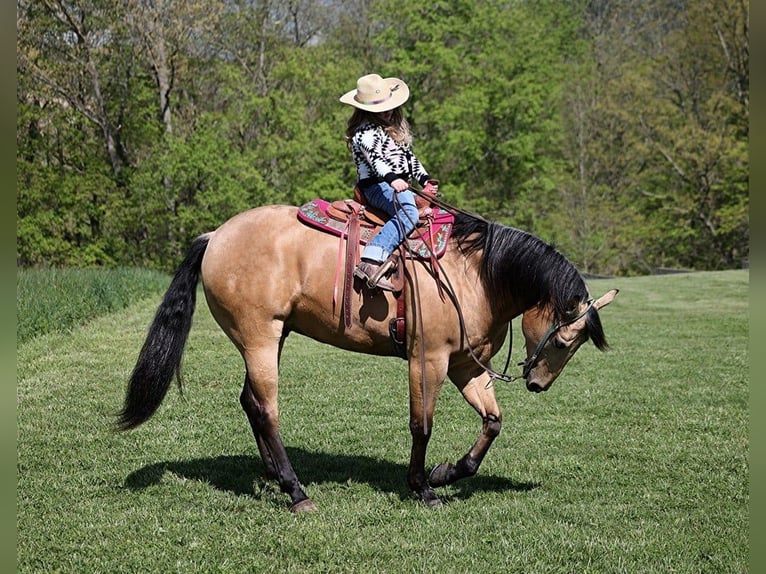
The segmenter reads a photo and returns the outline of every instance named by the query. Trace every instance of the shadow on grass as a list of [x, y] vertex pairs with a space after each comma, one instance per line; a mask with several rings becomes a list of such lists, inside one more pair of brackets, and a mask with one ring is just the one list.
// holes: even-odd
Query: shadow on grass
[[[288, 448], [288, 455], [303, 485], [334, 483], [343, 484], [351, 481], [368, 484], [380, 492], [397, 494], [402, 500], [411, 498], [412, 494], [406, 484], [407, 465], [359, 455], [348, 455], [311, 452], [298, 448]], [[134, 471], [125, 479], [125, 486], [132, 490], [140, 490], [159, 483], [166, 471], [181, 477], [210, 484], [213, 488], [240, 496], [254, 497], [254, 483], [264, 482], [264, 467], [259, 457], [240, 455], [223, 455], [218, 457], [200, 458], [187, 461], [165, 462], [153, 464]], [[451, 493], [445, 497], [443, 492], [439, 492], [444, 500], [467, 499], [477, 492], [487, 491], [496, 492], [525, 492], [537, 488], [539, 483], [518, 482], [502, 477], [479, 475], [459, 482], [450, 487]]]

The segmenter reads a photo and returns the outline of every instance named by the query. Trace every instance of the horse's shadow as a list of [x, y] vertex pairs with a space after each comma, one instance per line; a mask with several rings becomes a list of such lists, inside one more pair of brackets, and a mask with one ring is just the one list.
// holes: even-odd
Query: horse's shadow
[[[314, 484], [359, 482], [368, 484], [379, 492], [397, 494], [401, 500], [411, 498], [412, 494], [406, 484], [407, 465], [361, 455], [349, 455], [312, 452], [297, 448], [288, 448], [288, 455], [298, 472], [302, 483], [307, 486]], [[141, 490], [159, 483], [167, 471], [185, 479], [200, 481], [210, 485], [215, 489], [241, 496], [255, 497], [255, 485], [264, 480], [265, 470], [259, 457], [244, 455], [223, 455], [182, 461], [171, 461], [152, 464], [132, 472], [125, 480], [125, 486], [132, 490]], [[466, 480], [459, 481], [450, 487], [449, 495], [439, 488], [443, 500], [468, 499], [477, 491], [504, 492], [508, 491], [521, 492], [534, 490], [540, 483], [518, 482], [503, 477], [478, 475]]]

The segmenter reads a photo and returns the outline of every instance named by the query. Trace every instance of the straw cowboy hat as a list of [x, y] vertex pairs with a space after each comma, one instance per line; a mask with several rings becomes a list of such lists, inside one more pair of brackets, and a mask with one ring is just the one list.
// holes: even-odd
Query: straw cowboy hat
[[397, 78], [383, 78], [377, 74], [371, 74], [360, 77], [357, 81], [357, 88], [346, 93], [340, 98], [340, 102], [348, 104], [360, 109], [372, 112], [382, 112], [394, 109], [406, 102], [409, 96], [409, 89], [406, 83]]

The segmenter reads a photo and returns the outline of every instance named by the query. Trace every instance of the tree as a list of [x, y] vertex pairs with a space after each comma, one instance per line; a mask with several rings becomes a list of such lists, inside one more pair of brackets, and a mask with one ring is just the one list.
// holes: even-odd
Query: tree
[[[709, 5], [693, 2], [664, 3], [592, 2], [587, 13], [589, 53], [570, 80], [564, 101], [567, 119], [570, 173], [575, 174], [564, 191], [565, 206], [586, 206], [585, 210], [566, 209], [560, 216], [576, 223], [571, 227], [561, 224], [563, 242], [579, 250], [583, 262], [606, 256], [608, 272], [646, 272], [657, 266], [720, 268], [737, 266], [748, 253], [747, 208], [747, 76], [741, 63], [747, 61], [747, 18], [742, 1], [718, 0], [712, 11]], [[728, 30], [727, 40], [721, 41], [721, 30]], [[732, 46], [739, 46], [738, 54], [732, 54]]]
[[[689, 3], [665, 38], [663, 50], [653, 53], [649, 99], [656, 104], [643, 112], [636, 123], [648, 146], [647, 186], [641, 192], [653, 228], [662, 230], [659, 241], [655, 240], [657, 261], [685, 266], [717, 269], [741, 265], [742, 259], [747, 257], [749, 237], [747, 221], [748, 192], [747, 117], [747, 69], [740, 66], [747, 61], [748, 33], [746, 7], [738, 0], [716, 0], [712, 6], [698, 3]], [[729, 41], [721, 41], [723, 29], [737, 31]], [[738, 55], [732, 55], [732, 46], [739, 46]]]
[[173, 133], [173, 108], [171, 94], [176, 86], [177, 74], [189, 71], [185, 61], [192, 56], [197, 49], [204, 52], [206, 40], [210, 35], [221, 12], [220, 2], [210, 0], [181, 2], [146, 0], [126, 0], [125, 5], [127, 20], [138, 54], [146, 58], [154, 77], [157, 93], [158, 115], [161, 119], [167, 134]]
[[21, 0], [17, 6], [17, 65], [19, 109], [17, 116], [17, 196], [18, 225], [17, 260], [23, 264], [50, 263], [107, 264], [112, 262], [104, 233], [110, 215], [107, 207], [115, 195], [119, 197], [129, 159], [123, 136], [122, 123], [128, 104], [125, 72], [130, 66], [129, 51], [125, 49], [123, 29], [114, 15], [119, 13], [119, 5], [108, 0], [96, 0], [75, 5], [64, 1], [31, 3]]
[[122, 43], [124, 31], [119, 24], [120, 3], [112, 0], [90, 0], [84, 3], [69, 3], [64, 0], [44, 0], [38, 2], [18, 1], [19, 41], [17, 51], [19, 72], [33, 77], [40, 90], [26, 93], [26, 98], [34, 98], [43, 106], [51, 105], [69, 107], [98, 128], [113, 172], [117, 177], [126, 162], [126, 154], [120, 135], [120, 122], [125, 103], [124, 85], [120, 82], [127, 62], [122, 56]]
[[372, 72], [402, 77], [413, 89], [405, 110], [415, 134], [418, 153], [432, 174], [441, 179], [445, 198], [461, 207], [535, 233], [556, 244], [584, 270], [596, 273], [645, 273], [660, 265], [715, 268], [738, 266], [748, 255], [748, 197], [749, 37], [747, 0], [648, 0], [499, 0], [405, 3], [388, 0], [231, 0], [171, 2], [101, 0], [17, 0], [17, 105], [18, 264], [143, 264], [170, 269], [190, 239], [246, 207], [270, 203], [300, 203], [316, 195], [332, 199], [348, 196], [356, 175], [343, 136], [350, 110], [337, 100], [361, 75]]
[[425, 163], [443, 180], [444, 193], [484, 215], [539, 233], [549, 232], [547, 223], [562, 162], [561, 151], [562, 126], [559, 111], [559, 97], [566, 61], [576, 35], [578, 20], [570, 2], [547, 0], [540, 2], [445, 2], [394, 7], [392, 2], [376, 4], [376, 15], [388, 27], [378, 38], [379, 50], [391, 63], [384, 68], [398, 74], [412, 84], [414, 94], [407, 106]]

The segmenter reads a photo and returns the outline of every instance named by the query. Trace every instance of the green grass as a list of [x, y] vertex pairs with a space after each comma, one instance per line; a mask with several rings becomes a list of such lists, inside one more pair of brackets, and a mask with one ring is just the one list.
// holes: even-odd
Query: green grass
[[168, 286], [170, 279], [166, 274], [143, 269], [118, 268], [114, 269], [38, 269], [17, 271], [17, 343], [23, 343], [37, 335], [52, 332], [66, 332], [100, 315], [120, 309], [142, 297], [161, 294]]
[[[406, 371], [404, 361], [350, 354], [293, 335], [282, 353], [281, 430], [296, 470], [320, 512], [301, 517], [288, 513], [289, 499], [260, 477], [263, 468], [238, 398], [244, 376], [240, 357], [214, 322], [201, 298], [186, 353], [184, 396], [172, 390], [154, 418], [134, 432], [119, 434], [109, 428], [123, 398], [125, 384], [159, 298], [148, 298], [70, 331], [37, 335], [18, 348], [17, 423], [17, 564], [19, 572], [521, 572], [525, 573], [574, 572], [748, 572], [748, 272], [726, 272], [590, 281], [595, 296], [616, 285], [622, 293], [601, 315], [613, 350], [603, 355], [590, 344], [581, 349], [548, 394], [533, 395], [518, 384], [497, 383], [498, 400], [504, 409], [504, 428], [476, 477], [440, 490], [446, 505], [430, 511], [411, 498], [404, 482], [409, 450]], [[478, 435], [480, 421], [449, 383], [440, 396], [427, 464], [461, 457]], [[514, 362], [521, 357], [520, 329], [515, 325]]]

